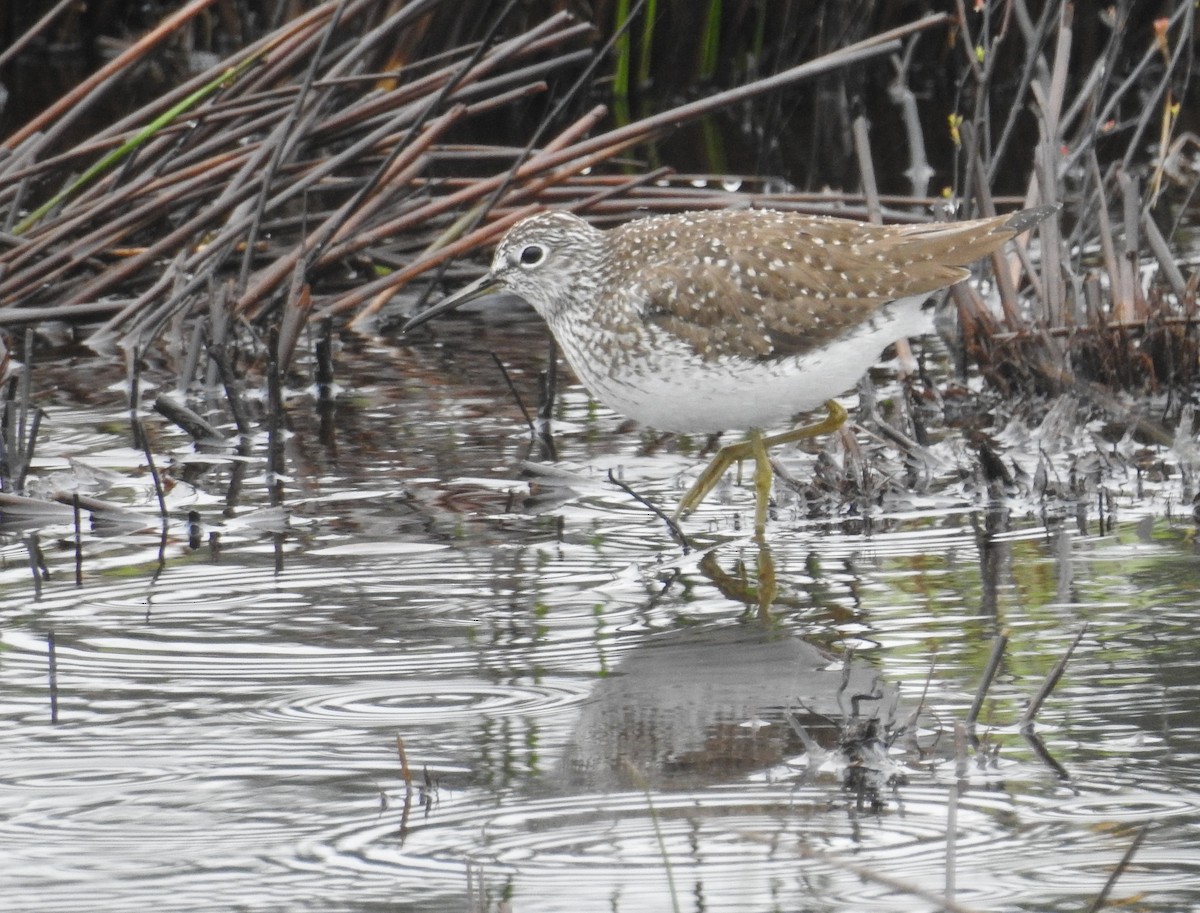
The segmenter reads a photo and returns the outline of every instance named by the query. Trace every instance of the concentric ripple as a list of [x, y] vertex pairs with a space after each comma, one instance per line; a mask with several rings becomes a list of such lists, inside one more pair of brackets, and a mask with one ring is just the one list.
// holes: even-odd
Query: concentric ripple
[[[581, 801], [577, 795], [537, 799], [513, 798], [502, 807], [478, 807], [461, 797], [450, 797], [427, 813], [419, 809], [407, 816], [403, 841], [396, 839], [401, 808], [334, 833], [302, 849], [303, 871], [353, 870], [369, 883], [385, 881], [389, 872], [409, 879], [435, 894], [461, 884], [463, 860], [477, 868], [486, 882], [508, 885], [525, 909], [555, 910], [560, 891], [570, 886], [572, 909], [601, 910], [619, 895], [618, 909], [643, 909], [668, 902], [671, 881], [687, 895], [703, 892], [708, 910], [740, 910], [755, 905], [752, 892], [774, 883], [777, 901], [800, 909], [813, 878], [821, 883], [823, 900], [836, 908], [912, 909], [914, 896], [896, 888], [896, 879], [934, 895], [944, 892], [950, 867], [961, 903], [980, 906], [1042, 903], [1049, 894], [1073, 893], [1080, 874], [1100, 873], [1118, 859], [1123, 846], [1119, 834], [1100, 834], [1063, 852], [1061, 832], [1053, 828], [1025, 830], [983, 808], [960, 805], [955, 852], [947, 855], [944, 793], [905, 791], [902, 815], [893, 813], [857, 821], [847, 802], [830, 803], [827, 791], [774, 788], [658, 796], [650, 804], [643, 794], [617, 794]], [[1185, 874], [1175, 870], [1147, 879], [1157, 891], [1179, 884]]]
[[[82, 528], [77, 551], [73, 523], [0, 528], [0, 907], [34, 913], [215, 913], [345, 909], [579, 911], [926, 910], [953, 885], [956, 900], [978, 911], [1084, 910], [1145, 824], [1147, 837], [1111, 900], [1165, 910], [1199, 906], [1200, 775], [1199, 572], [1190, 520], [1120, 516], [1133, 509], [1127, 483], [1117, 480], [1101, 527], [1089, 502], [1055, 520], [1034, 503], [989, 504], [967, 485], [862, 504], [825, 519], [783, 496], [763, 542], [746, 530], [748, 487], [715, 497], [684, 525], [693, 545], [686, 549], [642, 503], [606, 480], [610, 468], [654, 504], [670, 509], [696, 471], [701, 443], [632, 433], [572, 386], [554, 418], [560, 459], [525, 475], [530, 449], [515, 407], [499, 413], [493, 360], [374, 341], [358, 341], [337, 407], [334, 447], [300, 390], [289, 401], [288, 475], [283, 505], [269, 501], [263, 433], [242, 453], [206, 458], [181, 431], [153, 425], [156, 454], [175, 476], [164, 535], [143, 452], [130, 448], [122, 386], [107, 401], [55, 412], [39, 442], [35, 475], [47, 491], [74, 485], [156, 520], [139, 528]], [[973, 739], [955, 737], [1000, 632], [1009, 640]], [[1086, 630], [1036, 721], [1037, 745], [1019, 732], [1020, 713], [1086, 624]], [[878, 806], [845, 790], [843, 781], [877, 758], [908, 781], [882, 785]], [[528, 381], [538, 371], [528, 333], [508, 354]], [[777, 595], [768, 612], [759, 604], [771, 571]], [[804, 473], [818, 457], [788, 458]]]
[[542, 716], [569, 711], [587, 696], [588, 687], [581, 682], [573, 688], [566, 681], [554, 687], [525, 685], [489, 685], [473, 680], [455, 681], [441, 677], [418, 682], [400, 681], [368, 687], [326, 688], [307, 694], [295, 695], [286, 700], [268, 701], [254, 708], [246, 716], [268, 721], [278, 719], [296, 721], [323, 720], [354, 724], [357, 719], [364, 723], [385, 722], [397, 726], [476, 720], [480, 718], [532, 714]]

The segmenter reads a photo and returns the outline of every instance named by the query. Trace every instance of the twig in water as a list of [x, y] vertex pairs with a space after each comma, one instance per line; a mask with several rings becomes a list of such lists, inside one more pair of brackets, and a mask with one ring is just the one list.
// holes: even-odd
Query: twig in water
[[959, 721], [954, 720], [954, 741], [956, 765], [955, 770], [956, 777], [961, 780], [966, 777], [968, 770], [968, 760], [967, 749], [969, 728]]
[[276, 350], [280, 372], [286, 372], [289, 366], [301, 332], [306, 325], [312, 308], [312, 294], [301, 263], [297, 265], [292, 274], [292, 278], [287, 295], [283, 303], [278, 332], [279, 341]]
[[269, 336], [267, 374], [269, 407], [268, 412], [268, 461], [270, 481], [269, 493], [272, 506], [277, 506], [282, 503], [284, 486], [283, 479], [286, 467], [284, 448], [284, 409], [281, 372], [280, 337], [278, 330], [273, 327]]
[[[852, 874], [869, 883], [881, 885], [900, 893], [906, 894], [931, 904], [936, 909], [957, 913], [977, 913], [977, 908], [967, 906], [951, 898], [942, 896], [915, 883], [884, 874], [869, 866], [857, 863], [823, 851], [811, 849], [801, 842], [795, 848], [798, 855], [802, 858], [819, 862]], [[749, 833], [743, 833], [744, 838], [762, 843], [770, 842], [773, 847], [778, 838], [774, 835], [768, 836]]]
[[27, 328], [24, 341], [24, 361], [19, 372], [10, 381], [5, 395], [2, 426], [0, 430], [0, 487], [18, 493], [23, 491], [27, 473], [31, 462], [42, 415], [41, 410], [32, 407], [32, 385], [33, 331]]
[[315, 347], [316, 361], [316, 379], [319, 400], [324, 403], [332, 400], [335, 375], [334, 370], [332, 332], [332, 321], [329, 317], [320, 321], [320, 328]]
[[529, 428], [532, 437], [536, 436], [536, 428], [532, 417], [525, 405], [508, 372], [502, 361], [494, 351], [488, 351], [500, 371], [507, 386], [523, 416]]
[[240, 387], [225, 343], [210, 343], [208, 347], [210, 356], [216, 367], [226, 392], [226, 396], [236, 425], [240, 434], [249, 435], [252, 430], [241, 396]]
[[23, 491], [28, 470], [32, 459], [37, 436], [43, 412], [40, 408], [34, 411], [33, 418], [30, 424], [27, 441], [22, 441], [22, 462], [17, 476], [14, 483], [17, 491]]
[[1072, 780], [1070, 774], [1050, 753], [1037, 735], [1031, 729], [1021, 732], [1029, 746], [1041, 761], [1061, 780], [1065, 782]]
[[29, 562], [34, 584], [34, 591], [35, 600], [40, 600], [43, 579], [49, 579], [49, 573], [45, 563], [44, 555], [40, 547], [40, 539], [39, 534], [35, 531], [30, 533], [26, 540], [26, 544], [29, 556]]
[[537, 411], [538, 419], [537, 432], [534, 436], [540, 445], [542, 458], [552, 461], [557, 461], [557, 451], [551, 430], [551, 422], [558, 384], [558, 349], [556, 340], [550, 335], [548, 347], [547, 369], [539, 374], [539, 399]]
[[22, 463], [26, 463], [24, 449], [26, 438], [26, 419], [28, 415], [31, 399], [33, 343], [33, 328], [27, 328], [24, 337], [24, 363], [20, 378], [20, 406], [17, 435], [18, 444], [21, 453]]
[[166, 395], [162, 394], [156, 397], [153, 409], [178, 426], [192, 437], [195, 441], [210, 440], [222, 440], [223, 436], [217, 429], [201, 416], [183, 404]]
[[994, 637], [992, 649], [984, 674], [972, 705], [967, 715], [965, 724], [968, 729], [973, 728], [978, 718], [984, 699], [997, 672], [1005, 650], [1008, 639], [1007, 630], [1003, 630]]
[[642, 773], [626, 758], [623, 763], [635, 783], [641, 786], [645, 796], [648, 812], [662, 859], [672, 903], [673, 913], [680, 913], [680, 907], [678, 893], [673, 875], [673, 870], [658, 814], [653, 804], [649, 784]]
[[187, 515], [188, 547], [193, 551], [197, 550], [201, 547], [202, 521], [199, 511], [193, 510], [189, 510]]
[[135, 426], [135, 436], [140, 443], [149, 468], [160, 510], [160, 517], [165, 530], [168, 520], [167, 509], [165, 503], [165, 497], [160, 476], [153, 458], [150, 446], [140, 419], [135, 416], [131, 418]]
[[956, 892], [956, 860], [958, 831], [957, 826], [957, 817], [960, 791], [958, 783], [950, 786], [947, 809], [944, 895], [949, 899], [953, 899]]
[[930, 665], [921, 695], [916, 706], [905, 721], [898, 727], [891, 731], [887, 740], [887, 744], [889, 748], [902, 736], [906, 736], [911, 743], [911, 748], [919, 754], [921, 750], [917, 738], [917, 723], [927, 698], [936, 664], [936, 659]]
[[332, 455], [336, 455], [337, 441], [335, 418], [336, 404], [334, 393], [334, 373], [332, 327], [332, 319], [326, 318], [320, 322], [320, 326], [315, 345], [317, 401], [316, 405], [319, 418], [319, 439]]
[[1088, 908], [1086, 913], [1095, 913], [1106, 905], [1108, 896], [1117, 880], [1127, 867], [1146, 836], [1151, 824], [1146, 822], [1138, 832], [1133, 841], [1113, 871], [1099, 894]]
[[57, 663], [56, 658], [55, 636], [53, 631], [49, 631], [47, 635], [48, 661], [48, 677], [50, 708], [50, 718], [52, 723], [58, 723]]
[[1086, 622], [1074, 640], [1047, 676], [1041, 687], [1028, 706], [1020, 721], [1020, 729], [1024, 731], [1032, 727], [1034, 720], [1042, 705], [1059, 681], [1071, 656], [1088, 629]]
[[75, 583], [77, 587], [82, 586], [82, 549], [80, 496], [78, 492], [73, 492], [72, 499], [74, 534], [75, 568]]
[[607, 474], [608, 482], [619, 488], [635, 500], [647, 508], [665, 522], [671, 535], [681, 546], [685, 555], [692, 549], [691, 545], [677, 523], [657, 506], [644, 497], [633, 490], [630, 486], [616, 478], [611, 467]]
[[195, 377], [200, 358], [204, 348], [205, 319], [196, 320], [193, 326], [189, 343], [186, 349], [183, 367], [178, 374], [176, 387], [178, 394], [184, 396], [190, 383]]
[[412, 792], [413, 788], [413, 777], [409, 765], [403, 740], [401, 736], [397, 733], [396, 740], [397, 749], [401, 767], [402, 778], [408, 792]]

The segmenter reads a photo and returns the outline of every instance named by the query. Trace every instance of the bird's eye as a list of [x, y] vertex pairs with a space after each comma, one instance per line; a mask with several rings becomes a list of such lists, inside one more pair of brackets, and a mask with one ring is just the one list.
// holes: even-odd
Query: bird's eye
[[522, 266], [530, 267], [535, 266], [544, 260], [546, 253], [546, 249], [540, 245], [535, 244], [531, 244], [524, 247], [519, 254], [519, 261]]

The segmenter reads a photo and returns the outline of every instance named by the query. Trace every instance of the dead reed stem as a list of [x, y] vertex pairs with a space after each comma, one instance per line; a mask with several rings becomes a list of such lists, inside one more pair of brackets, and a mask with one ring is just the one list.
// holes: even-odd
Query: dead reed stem
[[[622, 123], [610, 123], [606, 107], [581, 101], [601, 87], [608, 58], [593, 45], [596, 27], [560, 11], [516, 29], [500, 16], [466, 32], [438, 31], [439, 15], [462, 24], [445, 0], [419, 0], [383, 10], [375, 0], [328, 0], [261, 36], [147, 104], [71, 144], [62, 139], [171, 37], [183, 35], [213, 0], [191, 0], [83, 84], [0, 142], [0, 324], [104, 320], [91, 339], [146, 349], [165, 326], [207, 315], [217, 288], [238, 319], [279, 328], [285, 365], [306, 321], [335, 317], [360, 330], [372, 327], [402, 288], [416, 280], [439, 280], [451, 261], [486, 247], [521, 215], [549, 205], [586, 212], [598, 219], [627, 218], [631, 212], [753, 205], [889, 220], [923, 218], [929, 206], [928, 117], [911, 88], [925, 48], [951, 24], [962, 93], [950, 128], [959, 150], [952, 190], [983, 214], [1015, 201], [994, 191], [1007, 172], [1022, 174], [1024, 203], [1064, 201], [1067, 215], [994, 262], [999, 313], [977, 293], [956, 292], [965, 355], [1001, 390], [1041, 390], [1122, 373], [1151, 328], [1179, 327], [1152, 346], [1142, 385], [1151, 390], [1194, 380], [1196, 279], [1174, 263], [1176, 181], [1181, 180], [1178, 107], [1192, 91], [1195, 6], [1178, 0], [1157, 20], [1148, 46], [1136, 46], [1135, 12], [1122, 7], [1098, 44], [1093, 21], [1075, 20], [1069, 3], [1044, 4], [1035, 21], [1022, 3], [972, 7], [955, 0], [958, 16], [930, 15], [765, 76]], [[837, 78], [892, 54], [891, 104], [900, 110], [912, 195], [887, 194], [874, 185], [879, 139], [860, 124], [856, 147], [866, 194], [727, 192], [718, 173], [703, 187], [627, 158], [682, 125], [817, 77]], [[513, 117], [529, 119], [524, 141], [476, 142]], [[1162, 283], [1152, 288], [1144, 280], [1144, 246], [1159, 268]], [[17, 42], [26, 42], [63, 9], [61, 3]], [[1083, 349], [1069, 329], [1091, 327]], [[1143, 329], [1095, 335], [1100, 325]]]

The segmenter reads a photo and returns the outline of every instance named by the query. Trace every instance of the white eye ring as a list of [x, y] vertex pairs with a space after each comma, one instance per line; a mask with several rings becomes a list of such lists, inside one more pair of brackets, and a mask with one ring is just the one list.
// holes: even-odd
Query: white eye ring
[[538, 266], [545, 258], [547, 253], [546, 248], [538, 244], [530, 244], [521, 249], [518, 255], [518, 262], [520, 266], [528, 268]]

